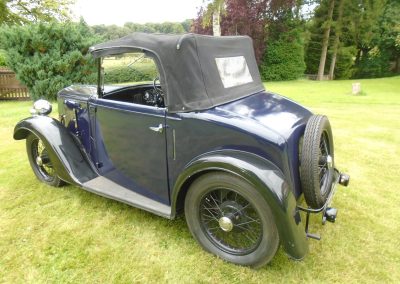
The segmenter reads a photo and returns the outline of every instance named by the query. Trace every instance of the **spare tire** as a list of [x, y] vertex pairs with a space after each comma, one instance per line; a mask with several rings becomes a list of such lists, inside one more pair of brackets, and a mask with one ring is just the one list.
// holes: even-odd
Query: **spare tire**
[[300, 178], [305, 200], [310, 207], [314, 209], [320, 209], [325, 203], [331, 190], [334, 177], [334, 148], [331, 127], [328, 118], [322, 115], [312, 115], [307, 123], [303, 139], [303, 143], [301, 148], [300, 167]]

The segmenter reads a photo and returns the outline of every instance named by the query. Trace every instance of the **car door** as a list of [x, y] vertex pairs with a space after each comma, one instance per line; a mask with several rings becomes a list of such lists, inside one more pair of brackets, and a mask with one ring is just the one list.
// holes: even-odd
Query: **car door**
[[169, 198], [167, 174], [165, 125], [166, 113], [165, 108], [161, 108], [124, 102], [114, 101], [97, 98], [92, 98], [89, 102], [92, 121], [91, 128], [91, 137], [94, 148], [96, 164], [100, 174], [124, 187], [165, 204], [169, 204]]

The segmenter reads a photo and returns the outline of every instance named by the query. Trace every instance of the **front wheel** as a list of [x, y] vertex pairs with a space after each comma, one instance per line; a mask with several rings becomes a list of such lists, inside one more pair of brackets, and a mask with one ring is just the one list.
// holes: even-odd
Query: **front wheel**
[[29, 161], [33, 171], [37, 178], [41, 181], [51, 186], [58, 187], [62, 186], [64, 183], [57, 175], [53, 166], [52, 162], [49, 157], [48, 152], [42, 140], [34, 134], [30, 133], [26, 140], [26, 148]]
[[236, 176], [225, 173], [216, 172], [201, 176], [193, 182], [185, 198], [185, 215], [189, 229], [194, 237], [205, 250], [233, 263], [246, 266], [259, 267], [271, 261], [277, 250], [279, 242], [278, 233], [271, 210], [264, 198], [246, 181]]

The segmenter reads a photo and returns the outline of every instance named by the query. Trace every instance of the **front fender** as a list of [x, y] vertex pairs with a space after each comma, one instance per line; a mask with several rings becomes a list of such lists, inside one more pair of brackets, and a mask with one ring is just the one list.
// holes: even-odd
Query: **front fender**
[[31, 132], [40, 138], [44, 144], [57, 174], [61, 179], [69, 183], [74, 183], [80, 185], [84, 182], [94, 178], [97, 175], [89, 163], [80, 149], [79, 143], [65, 127], [55, 119], [45, 116], [35, 116], [24, 119], [17, 123], [14, 129], [14, 139], [17, 140], [25, 139]]
[[269, 161], [259, 156], [250, 153], [233, 150], [223, 150], [202, 155], [192, 160], [178, 178], [173, 189], [171, 197], [172, 203], [172, 212], [175, 212], [179, 194], [188, 182], [193, 176], [210, 171], [225, 171], [239, 176], [243, 178], [253, 185], [255, 189], [259, 191], [269, 205], [274, 216], [275, 222], [278, 229], [280, 238], [286, 252], [292, 257], [296, 259], [301, 259], [308, 253], [308, 244], [303, 224], [301, 223], [301, 219], [296, 207], [296, 200], [293, 193], [289, 185], [285, 180], [283, 173], [273, 164]]

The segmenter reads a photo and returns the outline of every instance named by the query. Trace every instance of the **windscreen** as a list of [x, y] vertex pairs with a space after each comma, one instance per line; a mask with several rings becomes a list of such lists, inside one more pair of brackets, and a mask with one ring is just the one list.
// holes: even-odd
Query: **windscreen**
[[104, 77], [103, 81], [105, 85], [132, 85], [151, 82], [158, 76], [158, 72], [157, 67], [153, 59], [145, 55], [145, 53], [139, 52], [132, 53], [126, 53], [117, 55], [109, 56], [104, 57], [102, 63]]

